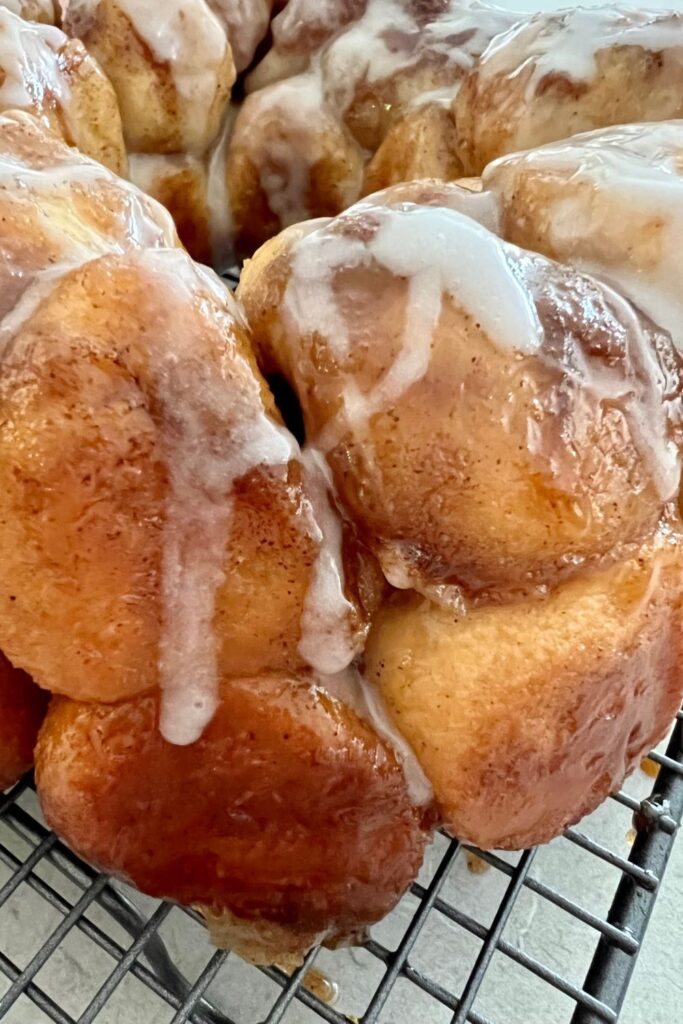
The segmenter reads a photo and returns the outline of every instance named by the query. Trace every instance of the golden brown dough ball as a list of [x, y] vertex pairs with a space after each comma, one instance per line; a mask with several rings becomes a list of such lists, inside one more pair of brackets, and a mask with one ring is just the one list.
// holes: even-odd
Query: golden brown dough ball
[[439, 105], [425, 104], [398, 121], [390, 129], [366, 168], [363, 189], [365, 195], [401, 181], [411, 182], [417, 179], [440, 179], [445, 181], [457, 179], [462, 176], [462, 166], [457, 151], [457, 139], [454, 122], [449, 110]]
[[559, 12], [536, 14], [495, 38], [466, 77], [454, 103], [460, 155], [466, 174], [477, 174], [496, 157], [609, 125], [683, 117], [683, 16], [679, 12], [626, 10], [615, 7], [584, 9], [579, 7]]
[[[320, 546], [298, 447], [281, 425], [270, 394], [256, 372], [241, 316], [225, 288], [209, 273], [194, 267], [184, 252], [163, 250], [95, 260], [61, 278], [22, 325], [20, 343], [4, 355], [0, 376], [0, 507], [0, 556], [4, 569], [0, 585], [0, 637], [6, 651], [48, 689], [80, 698], [116, 701], [157, 685], [159, 656], [175, 671], [202, 674], [202, 659], [214, 658], [221, 673], [242, 674], [301, 665], [302, 617]], [[352, 635], [360, 626], [349, 602], [342, 611]], [[201, 644], [216, 632], [215, 656]]]
[[82, 857], [139, 885], [145, 892], [202, 907], [216, 941], [259, 963], [298, 958], [321, 939], [331, 945], [354, 938], [391, 908], [417, 873], [427, 838], [428, 812], [410, 804], [403, 773], [392, 750], [353, 712], [309, 684], [286, 676], [223, 680], [218, 711], [198, 743], [177, 748], [164, 741], [157, 728], [158, 701], [153, 695], [115, 706], [88, 705], [59, 700], [53, 704], [37, 750], [37, 775], [41, 801], [48, 821]]
[[460, 615], [415, 596], [397, 596], [376, 617], [365, 656], [368, 680], [379, 686], [396, 726], [410, 742], [431, 784], [448, 830], [459, 838], [485, 848], [522, 848], [548, 840], [595, 808], [664, 732], [680, 704], [683, 681], [681, 586], [683, 559], [680, 535], [667, 531], [639, 553], [605, 571], [587, 575], [559, 587], [544, 600], [527, 599], [499, 607], [481, 607]]
[[500, 231], [508, 240], [606, 278], [657, 323], [669, 331], [679, 350], [683, 352], [683, 253], [679, 240], [683, 225], [683, 120], [619, 126], [579, 135], [561, 142], [502, 158], [485, 169], [484, 181], [500, 208]]
[[445, 184], [433, 186], [439, 207], [423, 203], [430, 186], [419, 184], [410, 203], [411, 186], [386, 191], [335, 219], [293, 228], [263, 248], [246, 267], [239, 290], [265, 371], [277, 368], [289, 379], [302, 405], [309, 441], [325, 450], [343, 504], [365, 532], [390, 582], [400, 587], [460, 584], [470, 593], [496, 593], [550, 584], [649, 536], [678, 487], [679, 461], [675, 438], [680, 432], [680, 370], [670, 339], [640, 317], [610, 288], [569, 268], [504, 243], [460, 209], [488, 219], [487, 198]]
[[126, 157], [117, 100], [111, 84], [79, 40], [69, 39], [58, 29], [50, 25], [29, 23], [4, 7], [0, 7], [0, 112], [12, 109], [26, 110], [40, 117], [68, 143], [118, 173], [126, 173]]
[[364, 161], [362, 151], [349, 132], [330, 112], [315, 89], [305, 80], [293, 79], [247, 97], [237, 117], [227, 152], [227, 182], [232, 212], [232, 228], [236, 253], [251, 253], [260, 243], [283, 227], [308, 218], [333, 214], [351, 204], [361, 192]]
[[203, 152], [216, 136], [235, 76], [235, 69], [225, 30], [204, 0], [186, 0], [182, 3], [150, 3], [145, 0], [69, 0], [63, 21], [66, 34], [79, 38], [99, 62], [113, 84], [120, 105], [126, 142], [130, 151], [144, 153]]
[[[43, 285], [36, 280], [46, 274], [55, 278], [71, 266], [109, 251], [125, 251], [140, 246], [176, 246], [178, 242], [173, 222], [164, 209], [64, 143], [28, 114], [16, 112], [0, 116], [0, 245], [3, 257], [0, 267], [0, 316], [4, 317], [13, 310], [23, 293], [35, 283], [32, 295], [38, 296]], [[12, 320], [5, 324], [5, 330], [12, 330]]]
[[0, 653], [0, 793], [15, 783], [33, 764], [33, 752], [39, 728], [47, 709], [48, 695], [39, 689], [26, 673], [16, 670], [4, 656]]

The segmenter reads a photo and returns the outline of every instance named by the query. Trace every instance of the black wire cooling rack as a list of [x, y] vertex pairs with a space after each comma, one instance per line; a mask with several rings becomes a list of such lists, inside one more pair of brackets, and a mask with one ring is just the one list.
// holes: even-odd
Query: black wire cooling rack
[[[548, 847], [513, 856], [468, 850], [440, 835], [424, 871], [386, 929], [381, 925], [359, 951], [346, 951], [345, 988], [355, 1006], [353, 1011], [329, 1003], [338, 953], [313, 951], [293, 975], [278, 968], [255, 968], [222, 951], [210, 951], [196, 913], [138, 896], [79, 860], [43, 825], [30, 777], [0, 798], [0, 906], [0, 984], [0, 1019], [7, 1022], [74, 1024], [115, 1021], [124, 1024], [261, 1024], [326, 1021], [330, 1024], [441, 1024], [509, 1024], [509, 1017], [492, 1017], [479, 1005], [497, 958], [535, 981], [532, 1003], [548, 1007], [543, 1024], [615, 1024], [619, 1013], [683, 812], [683, 716], [680, 712], [665, 752], [650, 755], [658, 770], [649, 794], [640, 800], [622, 790], [607, 803], [619, 805], [627, 825], [632, 814], [631, 848], [627, 857], [616, 844], [594, 839], [578, 829], [569, 829], [554, 849], [572, 848], [586, 858], [583, 876], [599, 866], [609, 909], [603, 914], [564, 893], [554, 871], [551, 886], [537, 876], [533, 863]], [[524, 898], [556, 913], [554, 963], [548, 964], [518, 943], [507, 938], [506, 924]], [[584, 982], [573, 982], [558, 965], [563, 935], [575, 943], [573, 928], [581, 926], [589, 964]], [[494, 906], [482, 922], [483, 899], [470, 896], [478, 876], [461, 867], [466, 857], [493, 876], [486, 891], [496, 893]], [[449, 927], [444, 944], [457, 931], [460, 954], [437, 964], [433, 951], [442, 947], [438, 929]], [[21, 966], [8, 955], [20, 928], [36, 948], [23, 949]], [[99, 975], [84, 979], [84, 963], [96, 954], [101, 958]], [[193, 952], [191, 971], [181, 969], [179, 949]], [[317, 957], [323, 961], [331, 979], [312, 972]], [[430, 955], [420, 957], [421, 942], [431, 929]], [[30, 917], [22, 922], [17, 902], [21, 895]], [[74, 1002], [72, 978], [86, 994]], [[138, 1009], [141, 988], [152, 1001]], [[533, 933], [535, 917], [530, 914], [525, 931]], [[65, 950], [71, 940], [78, 940], [76, 952]]]

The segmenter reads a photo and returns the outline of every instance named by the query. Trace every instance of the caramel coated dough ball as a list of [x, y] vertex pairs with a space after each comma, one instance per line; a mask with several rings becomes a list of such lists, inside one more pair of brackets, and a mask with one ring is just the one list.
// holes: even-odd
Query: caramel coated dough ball
[[239, 290], [265, 370], [276, 368], [289, 379], [302, 405], [308, 438], [326, 452], [342, 502], [366, 534], [391, 583], [401, 588], [458, 583], [470, 594], [493, 598], [517, 590], [549, 585], [645, 539], [657, 525], [665, 505], [676, 497], [679, 479], [680, 366], [670, 340], [609, 287], [570, 268], [505, 243], [476, 220], [496, 221], [488, 199], [450, 185], [433, 185], [434, 205], [426, 198], [429, 184], [388, 189], [337, 218], [293, 228], [264, 247], [246, 267]]
[[199, 742], [181, 749], [164, 742], [156, 727], [160, 707], [154, 695], [110, 707], [56, 701], [45, 724], [37, 753], [37, 783], [47, 820], [79, 854], [101, 867], [136, 883], [146, 892], [202, 907], [216, 940], [255, 961], [269, 963], [284, 956], [299, 958], [318, 940], [333, 945], [356, 936], [391, 909], [418, 871], [428, 834], [429, 811], [410, 804], [403, 772], [390, 748], [349, 710], [303, 680], [263, 677], [222, 681], [218, 711]]
[[33, 752], [40, 725], [47, 709], [48, 695], [39, 689], [26, 673], [16, 670], [6, 658], [0, 654], [0, 793], [14, 784], [33, 764]]
[[63, 21], [65, 32], [81, 40], [98, 61], [113, 84], [119, 102], [127, 147], [135, 153], [203, 152], [216, 137], [235, 77], [235, 69], [225, 28], [204, 0], [165, 0], [161, 3], [138, 0], [69, 0]]
[[[22, 327], [20, 341], [6, 353], [0, 368], [0, 432], [1, 528], [0, 635], [7, 651], [46, 688], [80, 698], [116, 701], [156, 686], [160, 655], [168, 681], [202, 680], [215, 660], [221, 672], [236, 674], [298, 666], [307, 595], [314, 579], [321, 540], [298, 447], [279, 421], [272, 398], [255, 370], [242, 317], [224, 286], [177, 249], [98, 259], [60, 278]], [[342, 609], [352, 634], [358, 624], [353, 606], [346, 600]]]

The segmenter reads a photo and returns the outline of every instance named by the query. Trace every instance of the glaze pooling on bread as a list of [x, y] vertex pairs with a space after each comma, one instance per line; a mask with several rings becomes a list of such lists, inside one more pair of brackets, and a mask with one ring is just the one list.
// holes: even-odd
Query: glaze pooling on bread
[[299, 651], [307, 664], [323, 675], [334, 675], [348, 668], [362, 645], [365, 636], [354, 635], [355, 608], [345, 595], [345, 576], [343, 564], [343, 533], [338, 511], [332, 506], [333, 485], [330, 472], [322, 454], [309, 447], [302, 454], [307, 495], [311, 510], [310, 528], [318, 543], [318, 550], [304, 604], [301, 620], [301, 638], [299, 642]]
[[354, 711], [359, 718], [369, 723], [380, 737], [391, 747], [402, 766], [409, 795], [415, 807], [426, 807], [433, 799], [433, 789], [410, 744], [392, 719], [380, 690], [357, 665], [353, 665], [333, 675], [320, 675], [317, 680], [320, 688]]
[[674, 11], [642, 11], [616, 6], [595, 9], [577, 8], [529, 17], [495, 38], [466, 77], [453, 106], [458, 135], [457, 150], [466, 173], [479, 173], [495, 157], [609, 125], [681, 117], [683, 109], [680, 98], [683, 79], [683, 15]]
[[69, 99], [69, 90], [60, 61], [60, 50], [68, 41], [60, 30], [49, 25], [30, 24], [4, 8], [0, 6], [0, 63], [4, 76], [0, 90], [0, 103], [3, 109], [14, 108], [32, 109], [36, 105], [40, 108], [46, 101], [66, 105]]
[[596, 53], [614, 47], [638, 47], [653, 53], [668, 52], [681, 46], [683, 38], [683, 17], [674, 11], [656, 12], [608, 6], [602, 8], [587, 9], [579, 7], [554, 14], [539, 14], [519, 23], [496, 37], [482, 55], [477, 69], [482, 81], [496, 75], [514, 76], [523, 70], [532, 69], [531, 75], [524, 75], [527, 95], [533, 96], [550, 76], [561, 75], [578, 84], [592, 79], [597, 74]]
[[483, 179], [486, 187], [498, 196], [506, 235], [613, 282], [618, 289], [670, 333], [679, 349], [683, 351], [683, 306], [680, 283], [683, 266], [679, 241], [683, 230], [683, 120], [604, 129], [499, 160], [487, 167]]

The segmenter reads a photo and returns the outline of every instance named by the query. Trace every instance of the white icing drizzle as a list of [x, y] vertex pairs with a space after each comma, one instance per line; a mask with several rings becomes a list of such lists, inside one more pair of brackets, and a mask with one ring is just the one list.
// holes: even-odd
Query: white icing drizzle
[[683, 16], [673, 11], [662, 12], [634, 10], [613, 6], [588, 9], [578, 7], [555, 14], [539, 14], [518, 24], [495, 38], [483, 54], [478, 65], [478, 74], [483, 79], [498, 75], [514, 75], [522, 69], [533, 68], [527, 86], [527, 94], [533, 94], [539, 82], [551, 74], [561, 74], [575, 81], [589, 81], [596, 73], [595, 53], [614, 46], [637, 46], [655, 52], [666, 50], [674, 52], [683, 46]]
[[[390, 79], [420, 65], [433, 64], [436, 83], [449, 86], [454, 94], [464, 73], [497, 33], [509, 27], [515, 20], [514, 16], [495, 7], [472, 0], [453, 0], [429, 19], [419, 20], [418, 15], [405, 0], [368, 0], [364, 12], [329, 43], [320, 56], [325, 96], [340, 113], [347, 109], [359, 84], [365, 81], [374, 84]], [[444, 83], [443, 66], [448, 68], [445, 77], [449, 80]]]
[[213, 262], [214, 267], [221, 273], [234, 263], [232, 206], [227, 177], [228, 151], [234, 124], [239, 108], [234, 104], [228, 108], [217, 140], [208, 158], [207, 185], [207, 202]]
[[158, 62], [169, 66], [177, 92], [183, 101], [184, 131], [188, 142], [194, 137], [198, 126], [203, 129], [206, 122], [206, 114], [215, 101], [217, 87], [229, 48], [225, 28], [204, 0], [117, 0], [118, 5], [128, 18], [138, 35], [148, 47]]
[[[683, 120], [609, 128], [576, 136], [569, 140], [497, 160], [484, 171], [484, 184], [505, 203], [513, 196], [516, 175], [557, 174], [560, 178], [547, 220], [549, 241], [552, 250], [582, 269], [609, 279], [653, 320], [668, 331], [683, 354], [683, 253], [680, 242], [683, 232]], [[636, 222], [644, 216], [656, 225], [656, 245], [649, 232], [628, 233], [627, 222], [613, 216], [620, 207]], [[587, 192], [576, 187], [584, 182], [591, 187]], [[568, 181], [567, 189], [562, 189], [562, 178]], [[610, 238], [609, 232], [619, 231], [619, 236]], [[609, 211], [602, 215], [603, 204]]]
[[[19, 299], [0, 324], [0, 355], [6, 356], [10, 346], [15, 346], [20, 328], [52, 292], [66, 273], [98, 256], [145, 247], [175, 246], [177, 242], [175, 227], [169, 213], [158, 203], [117, 177], [101, 165], [81, 155], [74, 149], [60, 146], [52, 164], [37, 169], [22, 158], [10, 153], [0, 154], [0, 186], [5, 196], [12, 195], [15, 202], [30, 207], [30, 216], [44, 237], [53, 241], [43, 267], [39, 265], [31, 272], [24, 266], [10, 266], [5, 253], [4, 267], [27, 286]], [[111, 234], [98, 216], [97, 201], [107, 202], [108, 190], [113, 190], [124, 200]], [[93, 201], [92, 207], [83, 206], [78, 217], [63, 215], [75, 194], [85, 191]], [[36, 122], [23, 111], [0, 117], [0, 124], [25, 122], [28, 128]], [[52, 263], [55, 242], [59, 247], [59, 260]], [[88, 216], [90, 207], [95, 215], [92, 219]]]
[[29, 23], [6, 9], [0, 6], [0, 67], [5, 75], [0, 90], [0, 105], [5, 109], [14, 108], [33, 109], [42, 113], [47, 98], [63, 104], [68, 101], [69, 91], [65, 76], [59, 65], [58, 52], [69, 40], [59, 29], [49, 25]]
[[337, 302], [334, 290], [334, 277], [339, 270], [371, 264], [371, 256], [365, 243], [359, 239], [340, 236], [326, 230], [330, 222], [326, 221], [323, 226], [311, 235], [312, 244], [296, 244], [293, 249], [290, 275], [283, 301], [285, 312], [291, 317], [300, 333], [319, 336], [338, 360], [342, 360], [348, 355], [350, 342], [347, 322]]
[[[379, 390], [390, 402], [423, 376], [429, 364], [426, 352], [440, 313], [441, 296], [445, 291], [502, 347], [525, 354], [539, 349], [543, 335], [534, 304], [510, 269], [507, 254], [511, 247], [474, 220], [450, 208], [405, 203], [395, 207], [374, 207], [378, 227], [366, 241], [339, 232], [343, 217], [302, 239], [295, 253], [291, 278], [285, 297], [285, 307], [302, 332], [317, 331], [336, 352], [348, 351], [348, 328], [339, 324], [331, 298], [334, 275], [337, 269], [375, 263], [398, 277], [408, 278], [409, 286], [405, 347], [415, 348], [415, 337], [419, 336], [419, 354], [403, 352], [388, 371]], [[354, 207], [354, 214], [366, 208], [366, 203]], [[420, 325], [427, 321], [426, 338]]]
[[321, 675], [318, 680], [320, 688], [351, 708], [359, 717], [371, 724], [379, 736], [390, 745], [403, 769], [409, 796], [414, 806], [424, 806], [433, 799], [433, 790], [411, 746], [394, 724], [388, 712], [378, 689], [363, 676], [356, 666], [351, 666], [344, 671], [333, 675]]
[[[259, 180], [269, 206], [284, 228], [310, 216], [309, 192], [311, 168], [322, 154], [317, 147], [321, 141], [317, 134], [312, 134], [312, 127], [318, 126], [324, 114], [319, 75], [315, 70], [279, 83], [271, 89], [251, 94], [243, 110], [248, 110], [251, 121], [251, 131], [259, 132], [259, 122], [268, 120], [270, 130], [263, 140], [263, 148], [259, 155]], [[281, 120], [284, 130], [274, 129], [276, 120]], [[360, 179], [356, 184], [360, 190]]]
[[306, 448], [303, 453], [305, 491], [311, 510], [308, 526], [309, 531], [319, 545], [319, 551], [314, 564], [301, 618], [301, 636], [298, 649], [305, 661], [316, 671], [325, 675], [333, 675], [347, 668], [359, 652], [362, 636], [355, 635], [352, 626], [355, 616], [354, 606], [345, 595], [342, 550], [342, 525], [338, 512], [332, 506], [333, 483], [330, 470], [323, 456], [313, 448]]
[[[402, 203], [395, 207], [373, 205], [369, 202], [356, 205], [347, 217], [352, 218], [367, 210], [375, 220], [374, 228], [362, 237], [344, 232], [345, 215], [304, 236], [293, 247], [292, 270], [283, 301], [283, 310], [298, 335], [315, 335], [337, 360], [343, 378], [341, 411], [315, 440], [324, 452], [332, 449], [347, 429], [364, 438], [364, 455], [369, 473], [373, 471], [373, 455], [366, 430], [370, 417], [396, 403], [429, 371], [433, 337], [441, 314], [443, 295], [447, 294], [473, 319], [496, 345], [523, 354], [537, 352], [544, 336], [532, 298], [512, 271], [508, 256], [518, 252], [478, 222], [450, 208]], [[335, 274], [342, 269], [375, 264], [408, 281], [408, 290], [403, 340], [397, 356], [375, 385], [364, 394], [344, 365], [351, 352], [350, 329], [334, 295]]]
[[[215, 712], [218, 696], [217, 641], [213, 626], [216, 594], [225, 577], [223, 569], [231, 515], [230, 493], [235, 482], [257, 466], [284, 467], [299, 453], [295, 440], [264, 412], [257, 380], [248, 369], [243, 375], [239, 390], [226, 385], [225, 369], [219, 364], [198, 366], [192, 355], [192, 340], [174, 335], [174, 347], [164, 346], [154, 370], [158, 398], [162, 404], [166, 429], [164, 448], [170, 478], [163, 537], [162, 594], [163, 621], [159, 663], [162, 694], [160, 729], [167, 741], [181, 746], [196, 742]], [[229, 292], [212, 273], [196, 265], [179, 249], [146, 251], [144, 261], [159, 275], [168, 277], [175, 292], [182, 290], [188, 304], [201, 303], [201, 290], [208, 288], [227, 313], [226, 325], [240, 315]], [[227, 425], [220, 435], [207, 434], [207, 419]]]
[[[625, 328], [626, 352], [627, 363], [634, 375], [650, 382], [650, 386], [638, 394], [632, 388], [623, 395], [630, 382], [622, 385], [622, 398], [634, 442], [643, 455], [659, 494], [664, 501], [674, 500], [679, 490], [681, 475], [681, 455], [678, 445], [668, 434], [668, 414], [661, 396], [666, 393], [666, 382], [661, 368], [655, 356], [650, 339], [645, 335], [639, 317], [629, 302], [618, 292], [603, 284], [602, 288]], [[589, 377], [588, 386], [593, 386]]]

